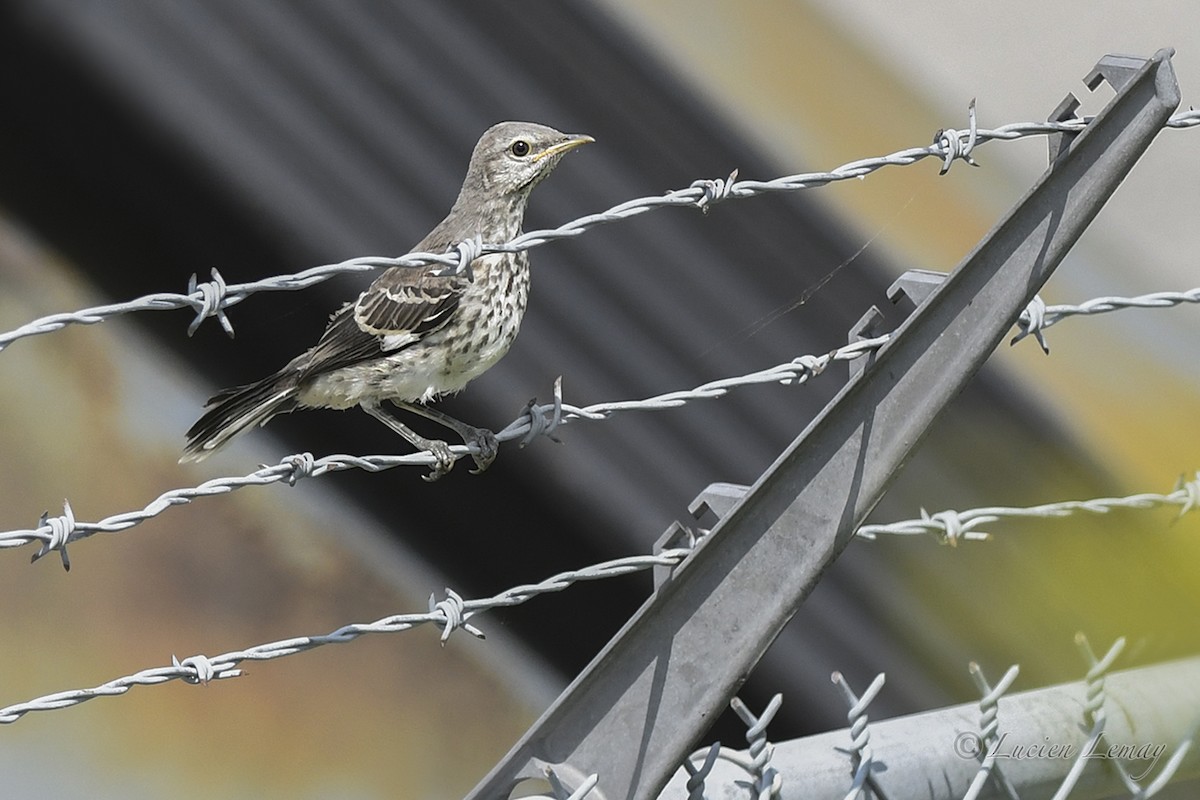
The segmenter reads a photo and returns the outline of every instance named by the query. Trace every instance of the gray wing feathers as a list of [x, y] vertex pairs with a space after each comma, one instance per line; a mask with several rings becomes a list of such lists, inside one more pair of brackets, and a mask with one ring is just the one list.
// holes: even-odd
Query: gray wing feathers
[[445, 323], [457, 305], [467, 282], [465, 278], [451, 275], [437, 277], [428, 268], [393, 268], [384, 273], [359, 297], [354, 306], [354, 318], [359, 327], [370, 334], [387, 335], [406, 333], [423, 334]]
[[382, 274], [355, 301], [336, 312], [318, 343], [294, 363], [301, 382], [316, 375], [377, 358], [400, 349], [394, 345], [386, 349], [383, 342], [404, 342], [400, 347], [410, 345], [450, 320], [468, 283], [466, 277], [434, 275], [431, 268], [394, 267]]

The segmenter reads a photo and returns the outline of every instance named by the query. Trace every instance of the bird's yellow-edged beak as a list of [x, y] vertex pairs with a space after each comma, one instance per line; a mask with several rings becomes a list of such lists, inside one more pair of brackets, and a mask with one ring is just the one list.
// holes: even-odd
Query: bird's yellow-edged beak
[[549, 147], [534, 156], [532, 160], [535, 163], [547, 157], [567, 152], [585, 144], [595, 142], [594, 138], [588, 135], [578, 134], [570, 134], [568, 138]]

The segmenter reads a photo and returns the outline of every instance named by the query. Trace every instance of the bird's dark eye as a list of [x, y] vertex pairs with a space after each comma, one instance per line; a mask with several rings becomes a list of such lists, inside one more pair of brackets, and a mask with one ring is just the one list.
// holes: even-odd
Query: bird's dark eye
[[514, 156], [521, 157], [527, 156], [530, 151], [530, 144], [524, 140], [518, 139], [511, 144], [510, 151]]

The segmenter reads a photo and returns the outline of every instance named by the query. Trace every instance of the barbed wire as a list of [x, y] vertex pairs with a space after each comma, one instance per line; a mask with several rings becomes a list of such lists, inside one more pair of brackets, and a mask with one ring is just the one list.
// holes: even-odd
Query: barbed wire
[[922, 518], [884, 524], [861, 525], [856, 534], [860, 538], [873, 540], [882, 535], [930, 535], [953, 547], [960, 541], [984, 541], [992, 536], [979, 528], [1004, 519], [1037, 519], [1062, 518], [1081, 513], [1100, 515], [1119, 509], [1147, 510], [1167, 506], [1180, 506], [1179, 517], [1200, 506], [1200, 471], [1191, 480], [1179, 479], [1174, 490], [1168, 494], [1144, 493], [1122, 497], [1064, 501], [1029, 507], [985, 507], [963, 511], [945, 510], [930, 514], [922, 509]]
[[[114, 533], [126, 530], [159, 515], [174, 506], [252, 486], [265, 486], [285, 481], [294, 486], [299, 479], [352, 469], [378, 472], [407, 465], [430, 466], [437, 460], [430, 451], [406, 454], [358, 456], [339, 454], [316, 458], [310, 453], [291, 454], [274, 465], [263, 465], [251, 474], [215, 478], [194, 487], [169, 490], [140, 510], [116, 514], [93, 523], [76, 521], [69, 502], [64, 502], [64, 514], [52, 517], [44, 512], [36, 528], [0, 532], [0, 549], [18, 547], [38, 540], [42, 546], [32, 559], [36, 560], [56, 550], [69, 570], [66, 545], [98, 533]], [[709, 382], [689, 390], [674, 391], [639, 400], [610, 401], [583, 407], [562, 403], [561, 377], [554, 383], [552, 403], [540, 405], [533, 400], [520, 415], [495, 435], [499, 442], [518, 440], [522, 448], [540, 435], [553, 439], [557, 427], [579, 419], [602, 420], [626, 411], [659, 411], [680, 407], [694, 401], [719, 398], [736, 388], [772, 383], [799, 385], [824, 372], [833, 362], [854, 360], [883, 346], [891, 336], [886, 334], [861, 340], [820, 355], [807, 354], [763, 370]], [[1075, 305], [1047, 305], [1037, 296], [1017, 321], [1020, 331], [1012, 343], [1032, 334], [1048, 354], [1043, 330], [1075, 315], [1091, 315], [1132, 308], [1166, 309], [1185, 303], [1200, 303], [1200, 288], [1182, 292], [1158, 292], [1137, 297], [1101, 297]], [[935, 533], [954, 545], [961, 537], [969, 540], [987, 538], [975, 529], [1011, 512], [1011, 509], [979, 509], [981, 516], [968, 519], [951, 511], [939, 512], [917, 522], [912, 530], [894, 530], [889, 533]], [[474, 448], [463, 444], [449, 446], [454, 460], [470, 455]], [[860, 535], [870, 539], [874, 526], [869, 526]], [[1053, 509], [1048, 505], [1040, 515], [1052, 515]]]
[[442, 644], [459, 627], [480, 639], [485, 635], [467, 621], [486, 611], [516, 606], [542, 595], [561, 591], [576, 583], [622, 576], [662, 566], [671, 567], [678, 565], [691, 551], [683, 547], [649, 555], [631, 556], [557, 574], [537, 583], [518, 586], [487, 598], [466, 600], [447, 588], [445, 598], [439, 601], [431, 594], [429, 612], [388, 616], [374, 622], [350, 624], [324, 635], [289, 638], [211, 657], [198, 655], [180, 660], [172, 657], [172, 665], [149, 669], [90, 688], [64, 691], [0, 709], [0, 724], [13, 723], [28, 713], [66, 708], [100, 697], [118, 696], [137, 686], [149, 686], [179, 680], [194, 684], [241, 676], [240, 664], [247, 661], [265, 661], [297, 654], [328, 645], [347, 643], [367, 634], [401, 632], [429, 623], [442, 628]]
[[[64, 514], [53, 517], [43, 513], [36, 528], [0, 532], [0, 549], [18, 547], [36, 541], [42, 543], [33, 561], [57, 550], [69, 570], [65, 546], [98, 533], [117, 533], [143, 523], [176, 506], [188, 504], [197, 499], [227, 494], [238, 489], [286, 482], [293, 486], [298, 480], [351, 469], [379, 472], [405, 465], [433, 465], [435, 458], [430, 451], [423, 451], [406, 454], [357, 456], [340, 454], [316, 458], [310, 453], [295, 454], [243, 476], [215, 478], [193, 487], [166, 491], [142, 509], [113, 515], [96, 522], [78, 522], [68, 501], [64, 503]], [[855, 342], [822, 355], [805, 355], [788, 362], [748, 374], [709, 382], [687, 391], [673, 391], [641, 400], [611, 401], [580, 407], [562, 402], [561, 378], [554, 382], [554, 402], [542, 405], [532, 401], [514, 421], [495, 435], [499, 442], [519, 440], [522, 446], [539, 436], [552, 436], [558, 427], [579, 419], [600, 420], [628, 411], [658, 411], [676, 408], [693, 401], [719, 398], [736, 388], [771, 383], [799, 385], [822, 373], [834, 362], [852, 360], [881, 347], [888, 339], [887, 335]], [[450, 453], [456, 460], [473, 452], [469, 445], [450, 445]]]
[[1076, 305], [1046, 305], [1040, 296], [1036, 296], [1019, 318], [1017, 324], [1020, 331], [1012, 340], [1012, 345], [1028, 336], [1033, 335], [1048, 355], [1049, 349], [1043, 334], [1044, 330], [1067, 318], [1078, 315], [1093, 315], [1134, 308], [1169, 308], [1188, 303], [1193, 304], [1200, 303], [1200, 286], [1186, 291], [1163, 291], [1132, 297], [1098, 297]]
[[[299, 479], [352, 469], [379, 472], [403, 465], [432, 464], [433, 454], [424, 451], [407, 454], [358, 456], [340, 454], [316, 458], [310, 453], [295, 454], [243, 476], [215, 478], [193, 487], [169, 490], [141, 509], [115, 514], [95, 522], [78, 522], [68, 500], [64, 502], [64, 514], [53, 517], [43, 512], [37, 528], [0, 531], [0, 550], [40, 542], [40, 547], [30, 560], [35, 561], [57, 550], [66, 569], [71, 568], [66, 546], [99, 533], [112, 534], [128, 530], [173, 508], [201, 498], [222, 495], [251, 486], [263, 486], [284, 482], [294, 486]], [[768, 383], [801, 384], [825, 371], [832, 362], [852, 360], [881, 347], [890, 338], [886, 335], [853, 343], [820, 356], [806, 355], [780, 365], [746, 375], [714, 381], [687, 391], [676, 391], [637, 401], [614, 401], [580, 408], [561, 402], [561, 378], [554, 383], [555, 402], [543, 406], [532, 401], [518, 418], [496, 435], [499, 442], [520, 439], [522, 446], [538, 435], [552, 436], [556, 427], [578, 419], [604, 420], [619, 412], [635, 410], [664, 410], [678, 407], [694, 400], [718, 398], [738, 387]], [[931, 535], [954, 547], [960, 541], [983, 541], [991, 536], [979, 528], [1005, 518], [1056, 518], [1080, 512], [1102, 514], [1118, 508], [1149, 509], [1167, 505], [1180, 506], [1180, 517], [1200, 504], [1200, 472], [1191, 480], [1180, 479], [1171, 494], [1145, 493], [1123, 497], [1065, 501], [1030, 507], [987, 507], [963, 511], [943, 510], [930, 514], [923, 509], [921, 519], [862, 526], [856, 535], [869, 541], [880, 535]], [[450, 449], [456, 460], [472, 452], [467, 445], [453, 445]]]
[[[90, 688], [60, 692], [0, 709], [0, 724], [10, 723], [33, 711], [46, 711], [73, 706], [93, 698], [123, 694], [133, 687], [155, 685], [175, 680], [197, 683], [240, 676], [240, 664], [245, 661], [264, 661], [305, 652], [325, 645], [346, 643], [369, 633], [395, 633], [431, 623], [441, 628], [442, 644], [459, 628], [481, 639], [485, 634], [468, 622], [477, 614], [493, 609], [519, 605], [543, 594], [562, 591], [575, 583], [617, 577], [658, 567], [676, 568], [692, 551], [691, 547], [676, 547], [650, 555], [629, 556], [558, 574], [538, 583], [518, 586], [484, 599], [466, 600], [447, 587], [444, 600], [430, 595], [428, 613], [389, 616], [370, 623], [349, 624], [327, 634], [286, 639], [212, 657], [201, 655], [173, 661], [171, 666], [152, 668]], [[953, 526], [939, 527], [930, 520], [957, 517], [969, 525], [976, 519], [1064, 517], [1075, 513], [1105, 513], [1114, 508], [1149, 509], [1165, 505], [1181, 505], [1181, 514], [1196, 508], [1200, 499], [1200, 472], [1195, 479], [1168, 495], [1140, 494], [1127, 497], [1065, 502], [1027, 508], [989, 508], [939, 514], [891, 524], [862, 526], [856, 535], [872, 540], [882, 535], [934, 534], [946, 538]], [[958, 538], [980, 538], [978, 530], [960, 530]], [[764, 773], [763, 791], [775, 785], [773, 777]], [[878, 687], [863, 695], [873, 697]]]
[[[685, 188], [625, 201], [606, 210], [569, 221], [557, 227], [526, 232], [505, 243], [485, 243], [477, 238], [457, 243], [445, 253], [414, 252], [398, 257], [365, 256], [245, 283], [228, 284], [214, 267], [209, 281], [200, 282], [193, 273], [185, 293], [160, 292], [131, 300], [45, 316], [0, 334], [0, 351], [21, 338], [49, 333], [73, 325], [91, 325], [128, 313], [189, 309], [196, 314], [187, 331], [192, 336], [206, 318], [215, 317], [230, 337], [235, 330], [225, 311], [257, 292], [296, 291], [314, 286], [340, 274], [366, 272], [388, 267], [439, 264], [457, 272], [481, 254], [521, 252], [553, 241], [574, 237], [602, 225], [628, 219], [658, 208], [694, 206], [706, 212], [715, 203], [730, 199], [815, 188], [839, 181], [862, 177], [889, 166], [909, 166], [931, 157], [943, 160], [942, 175], [958, 158], [975, 165], [971, 152], [980, 144], [1060, 133], [1081, 132], [1091, 117], [1067, 121], [1011, 123], [994, 129], [978, 129], [974, 100], [968, 108], [968, 130], [943, 129], [936, 133], [930, 145], [909, 148], [886, 155], [849, 162], [826, 172], [797, 173], [768, 180], [738, 180], [736, 170], [726, 178], [698, 179]], [[1173, 115], [1165, 127], [1184, 130], [1200, 124], [1200, 111], [1193, 109]]]

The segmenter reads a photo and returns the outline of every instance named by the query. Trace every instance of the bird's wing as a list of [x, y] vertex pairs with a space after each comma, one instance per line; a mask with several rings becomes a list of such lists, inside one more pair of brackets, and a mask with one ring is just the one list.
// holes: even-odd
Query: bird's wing
[[358, 299], [354, 305], [353, 317], [358, 326], [368, 333], [380, 336], [389, 336], [410, 333], [418, 337], [443, 325], [454, 311], [467, 284], [467, 278], [451, 274], [441, 275], [436, 267], [394, 267], [382, 274]]
[[302, 357], [300, 380], [399, 351], [448, 323], [468, 283], [466, 276], [449, 274], [440, 276], [436, 267], [393, 267], [384, 272], [358, 298], [335, 313], [319, 342]]

